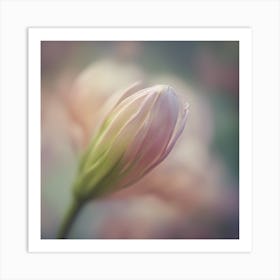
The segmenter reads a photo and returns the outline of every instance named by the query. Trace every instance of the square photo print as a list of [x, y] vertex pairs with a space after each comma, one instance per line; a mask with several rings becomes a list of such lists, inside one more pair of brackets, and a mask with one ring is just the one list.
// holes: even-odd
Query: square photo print
[[99, 41], [42, 40], [40, 44], [41, 90], [41, 142], [40, 239], [239, 239], [239, 40], [177, 41], [164, 40], [156, 41], [132, 40]]

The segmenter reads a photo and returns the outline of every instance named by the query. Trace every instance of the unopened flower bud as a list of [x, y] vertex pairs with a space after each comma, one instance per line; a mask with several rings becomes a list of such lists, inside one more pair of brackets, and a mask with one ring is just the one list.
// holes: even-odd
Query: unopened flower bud
[[187, 104], [183, 104], [175, 92], [173, 88], [167, 85], [158, 85], [133, 92], [134, 86], [124, 92], [122, 96], [110, 110], [93, 139], [89, 147], [81, 161], [78, 174], [77, 179], [74, 185], [74, 195], [79, 200], [85, 200], [103, 195], [130, 185], [138, 180], [146, 174], [166, 158], [184, 129], [188, 111]]

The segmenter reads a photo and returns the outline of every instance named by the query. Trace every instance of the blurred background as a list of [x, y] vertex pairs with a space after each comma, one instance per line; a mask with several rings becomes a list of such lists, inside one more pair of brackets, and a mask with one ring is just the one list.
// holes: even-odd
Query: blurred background
[[176, 239], [239, 239], [239, 43], [234, 41], [184, 41], [180, 42], [158, 41], [125, 42], [69, 41], [42, 41], [41, 46], [41, 238], [55, 238], [62, 219], [71, 201], [73, 181], [75, 177], [80, 156], [90, 141], [99, 117], [102, 106], [111, 95], [139, 80], [150, 86], [157, 84], [169, 84], [178, 92], [184, 95], [191, 108], [185, 130], [170, 154], [162, 163], [140, 181], [128, 188], [89, 203], [85, 206], [72, 227], [69, 238], [99, 238], [121, 239], [126, 238], [143, 239], [147, 238]]

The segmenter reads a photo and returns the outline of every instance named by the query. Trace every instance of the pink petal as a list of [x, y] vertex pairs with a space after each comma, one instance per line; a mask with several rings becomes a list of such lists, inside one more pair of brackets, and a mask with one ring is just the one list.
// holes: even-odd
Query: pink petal
[[178, 100], [176, 96], [170, 90], [165, 91], [159, 97], [156, 103], [151, 110], [151, 114], [149, 122], [149, 129], [147, 135], [143, 141], [140, 153], [141, 159], [138, 164], [144, 168], [148, 167], [148, 166], [153, 164], [161, 154], [168, 144], [173, 133], [176, 123], [179, 109]]
[[[133, 154], [129, 163], [122, 172], [121, 176], [125, 178], [119, 183], [119, 187], [131, 184], [139, 179], [160, 162], [160, 158], [167, 147], [174, 132], [179, 110], [179, 105], [177, 96], [170, 92], [160, 94], [156, 103], [153, 107], [150, 115], [148, 121], [149, 126], [147, 131], [143, 129], [144, 135], [140, 137], [136, 143], [137, 149], [136, 153]], [[129, 170], [129, 165], [132, 166]]]
[[120, 96], [119, 97], [117, 102], [114, 107], [115, 107], [122, 101], [126, 98], [138, 92], [142, 87], [143, 83], [139, 81], [136, 82], [124, 90]]
[[186, 122], [188, 113], [188, 109], [189, 105], [187, 104], [185, 107], [181, 116], [177, 123], [176, 127], [175, 132], [170, 141], [170, 142], [166, 148], [160, 159], [161, 160], [163, 160], [169, 153], [174, 146], [177, 140], [182, 133], [184, 129]]

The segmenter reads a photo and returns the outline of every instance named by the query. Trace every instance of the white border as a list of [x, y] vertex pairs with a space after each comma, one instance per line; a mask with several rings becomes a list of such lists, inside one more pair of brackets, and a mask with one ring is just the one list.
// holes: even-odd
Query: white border
[[[1, 126], [0, 211], [0, 279], [11, 280], [19, 279], [38, 280], [64, 279], [71, 280], [107, 280], [111, 279], [126, 280], [184, 280], [235, 280], [239, 279], [258, 280], [268, 279], [273, 280], [280, 279], [280, 229], [279, 154], [280, 102], [279, 95], [280, 59], [279, 55], [280, 45], [280, 4], [278, 0], [189, 0], [109, 1], [65, 0], [61, 1], [3, 0], [0, 3], [0, 117]], [[27, 28], [31, 26], [73, 26], [77, 27], [94, 26], [154, 26], [237, 27], [248, 26], [252, 29], [253, 63], [253, 182], [252, 249], [250, 253], [144, 254], [109, 254], [81, 253], [71, 254], [49, 253], [28, 253], [27, 248], [27, 152], [26, 148], [27, 124]]]
[[[251, 30], [247, 28], [169, 28], [164, 28], [29, 28], [28, 33], [28, 85], [28, 116], [28, 175], [29, 181], [28, 202], [28, 248], [29, 252], [250, 252], [252, 242], [251, 231], [252, 209], [251, 205], [252, 175], [252, 96], [251, 85], [252, 81], [251, 64], [252, 51], [251, 44]], [[40, 239], [40, 147], [40, 93], [41, 89], [40, 82], [40, 41], [50, 41], [61, 40], [70, 41], [134, 40], [159, 41], [157, 40], [199, 41], [240, 41], [240, 53], [240, 238], [236, 240], [153, 240], [48, 240]]]

